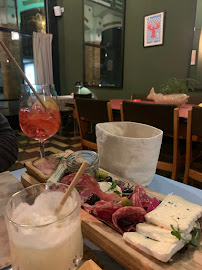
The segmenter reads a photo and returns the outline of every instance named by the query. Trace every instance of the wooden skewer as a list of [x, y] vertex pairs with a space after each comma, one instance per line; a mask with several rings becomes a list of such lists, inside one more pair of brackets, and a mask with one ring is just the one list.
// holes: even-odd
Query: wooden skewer
[[58, 215], [61, 210], [67, 199], [78, 182], [81, 176], [87, 167], [88, 167], [89, 163], [85, 161], [84, 161], [81, 166], [79, 170], [76, 174], [74, 178], [69, 186], [60, 202], [54, 211], [54, 215]]
[[28, 79], [19, 65], [15, 59], [6, 46], [2, 40], [0, 40], [0, 44], [9, 57], [13, 62], [16, 66], [18, 70], [21, 74], [24, 79], [27, 83], [33, 92], [35, 96], [36, 96], [38, 100], [44, 108], [45, 110], [46, 108], [45, 103], [43, 101], [35, 90], [34, 88]]

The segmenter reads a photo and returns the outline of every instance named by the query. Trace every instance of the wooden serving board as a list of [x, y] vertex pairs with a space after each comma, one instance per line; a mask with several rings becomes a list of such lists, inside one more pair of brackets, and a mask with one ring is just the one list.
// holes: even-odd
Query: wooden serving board
[[80, 266], [78, 270], [101, 270], [101, 269], [93, 260], [89, 260], [85, 262], [84, 262], [81, 267]]
[[24, 188], [23, 187], [19, 180], [8, 171], [7, 171], [0, 174], [0, 269], [8, 266], [11, 264], [9, 247], [9, 243], [6, 225], [5, 223], [4, 214], [3, 215], [4, 208], [11, 196], [18, 191], [22, 190]]
[[[202, 270], [202, 252], [190, 246], [185, 248], [178, 252], [172, 257], [172, 261], [165, 263], [161, 262], [154, 258], [139, 250], [125, 242], [121, 234], [116, 231], [82, 209], [81, 208], [82, 227], [82, 231], [83, 235], [93, 243], [99, 247], [127, 269], [132, 270], [144, 270], [142, 269], [151, 270]], [[23, 185], [28, 186], [33, 182], [33, 184], [37, 181], [32, 177], [26, 173], [22, 173], [22, 181]], [[149, 196], [158, 198], [159, 200], [163, 200], [165, 197], [165, 195], [155, 192], [147, 188], [144, 188]], [[133, 186], [137, 184], [131, 181], [115, 175], [108, 173], [115, 179], [119, 179], [126, 183], [128, 183]]]

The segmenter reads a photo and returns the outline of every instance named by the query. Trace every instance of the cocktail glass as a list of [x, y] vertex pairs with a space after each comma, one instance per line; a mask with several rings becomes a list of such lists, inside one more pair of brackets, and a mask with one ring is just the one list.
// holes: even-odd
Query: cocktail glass
[[44, 141], [53, 136], [59, 129], [61, 121], [60, 111], [56, 101], [56, 93], [53, 85], [35, 85], [33, 86], [40, 98], [43, 102], [45, 106], [45, 109], [40, 102], [36, 97], [28, 85], [21, 85], [21, 94], [19, 114], [19, 123], [22, 130], [28, 137], [40, 141], [40, 156], [43, 157], [45, 156], [44, 147]]
[[75, 188], [68, 198], [60, 213], [57, 217], [53, 214], [54, 209], [56, 208], [64, 194], [65, 191], [68, 186], [63, 184], [55, 184], [45, 183], [31, 186], [13, 195], [6, 206], [5, 212], [5, 216], [9, 238], [12, 267], [13, 270], [72, 270], [77, 269], [81, 261], [83, 254], [83, 247], [80, 216], [80, 197]]

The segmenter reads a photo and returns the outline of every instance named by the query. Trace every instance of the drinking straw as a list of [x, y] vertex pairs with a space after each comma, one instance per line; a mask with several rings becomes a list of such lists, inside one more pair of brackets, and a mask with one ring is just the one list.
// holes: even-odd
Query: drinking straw
[[21, 74], [22, 76], [29, 86], [38, 100], [44, 108], [45, 110], [46, 108], [45, 103], [43, 101], [35, 90], [34, 88], [28, 79], [19, 65], [11, 53], [8, 49], [5, 44], [2, 40], [0, 40], [0, 44], [5, 51], [9, 57], [13, 62], [16, 66], [18, 70]]
[[78, 182], [81, 176], [87, 167], [88, 167], [89, 163], [85, 161], [84, 161], [81, 166], [80, 169], [79, 169], [71, 183], [67, 189], [63, 197], [58, 205], [54, 211], [54, 215], [58, 215], [61, 210], [67, 199]]

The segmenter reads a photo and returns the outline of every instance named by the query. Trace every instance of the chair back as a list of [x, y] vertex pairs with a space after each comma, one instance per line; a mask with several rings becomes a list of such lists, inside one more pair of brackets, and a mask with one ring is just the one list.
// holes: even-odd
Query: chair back
[[[108, 122], [113, 121], [112, 111], [111, 107], [111, 103], [107, 100], [88, 99], [86, 98], [76, 98], [75, 101], [75, 106], [76, 114], [80, 132], [81, 142], [81, 149], [85, 149], [87, 147], [92, 149], [97, 150], [97, 146], [95, 132], [95, 126], [93, 127], [92, 123]], [[90, 125], [90, 131], [89, 128], [89, 123]]]
[[174, 109], [178, 107], [176, 105], [166, 104], [162, 104], [140, 103], [128, 101], [123, 101], [122, 103], [122, 107], [121, 116], [123, 121], [130, 121], [137, 122], [150, 125], [160, 129], [164, 131], [166, 133], [173, 133]]
[[[159, 162], [158, 160], [157, 168], [163, 170], [172, 172], [171, 178], [176, 181], [178, 168], [179, 146], [179, 108], [175, 105], [169, 104], [143, 103], [139, 103], [128, 101], [123, 101], [121, 105], [121, 121], [131, 121], [146, 124], [160, 129], [164, 131], [163, 141], [160, 153]], [[172, 137], [172, 144], [164, 142], [164, 136]], [[168, 150], [172, 150], [169, 156]]]
[[[201, 152], [202, 132], [202, 128], [201, 124], [202, 120], [202, 107], [198, 106], [193, 106], [191, 110], [188, 111], [187, 129], [186, 146], [186, 155], [185, 170], [183, 184], [187, 184], [190, 178], [200, 182], [202, 185], [202, 168], [201, 164], [202, 158]], [[193, 185], [193, 180], [192, 183]]]
[[202, 96], [190, 96], [187, 103], [190, 104], [194, 104], [198, 105], [198, 104], [202, 103]]
[[112, 113], [110, 110], [109, 105], [110, 107], [110, 102], [107, 100], [90, 99], [86, 99], [76, 98], [75, 103], [79, 117], [83, 117], [87, 120], [93, 122], [105, 122], [112, 121]]
[[147, 97], [149, 95], [145, 94], [135, 93], [131, 95], [131, 100], [135, 99], [148, 100]]
[[92, 93], [87, 93], [89, 94], [74, 94], [74, 99], [79, 98], [89, 98], [87, 99], [92, 98]]
[[201, 137], [202, 137], [202, 123], [201, 125], [202, 121], [202, 107], [198, 106], [193, 106], [192, 109], [191, 130], [191, 134], [194, 135]]

